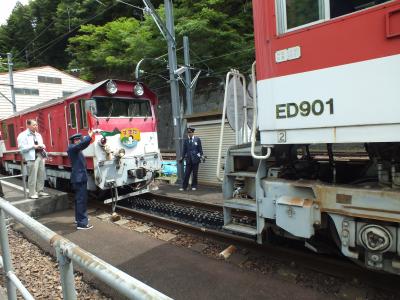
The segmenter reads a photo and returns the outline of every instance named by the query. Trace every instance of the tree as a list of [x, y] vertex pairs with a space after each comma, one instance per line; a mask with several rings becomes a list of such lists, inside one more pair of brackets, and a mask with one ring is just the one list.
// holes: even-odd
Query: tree
[[[251, 6], [243, 6], [243, 1], [237, 0], [202, 0], [196, 1], [186, 0], [174, 1], [174, 10], [176, 29], [176, 40], [179, 48], [181, 48], [183, 35], [189, 35], [191, 47], [196, 56], [192, 59], [197, 66], [203, 69], [208, 68], [213, 69], [215, 74], [224, 73], [232, 67], [244, 69], [249, 69], [254, 59], [252, 25]], [[150, 16], [145, 16], [142, 21], [131, 18], [125, 18], [110, 22], [103, 26], [84, 25], [76, 37], [70, 39], [68, 50], [73, 57], [70, 67], [83, 68], [83, 72], [87, 79], [96, 78], [95, 74], [108, 75], [118, 73], [127, 75], [133, 71], [135, 65], [142, 57], [157, 57], [167, 53], [166, 43]], [[162, 71], [166, 71], [165, 64], [157, 67], [158, 75], [162, 75]], [[164, 8], [161, 4], [157, 12], [163, 19], [164, 13]]]
[[25, 59], [25, 52], [20, 52], [26, 46], [26, 41], [30, 40], [34, 33], [34, 29], [32, 21], [32, 14], [30, 8], [21, 4], [18, 1], [10, 16], [7, 22], [7, 25], [0, 26], [0, 52], [5, 53], [12, 52], [16, 66], [23, 66], [26, 64]]

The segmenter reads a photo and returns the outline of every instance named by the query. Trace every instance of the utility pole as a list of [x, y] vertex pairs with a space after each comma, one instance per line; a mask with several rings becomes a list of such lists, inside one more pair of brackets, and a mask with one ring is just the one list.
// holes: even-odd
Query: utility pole
[[189, 115], [193, 113], [193, 99], [192, 101], [193, 96], [192, 89], [191, 76], [190, 59], [189, 44], [189, 40], [187, 36], [183, 36], [184, 57], [184, 62], [186, 67], [185, 76], [186, 97], [186, 106], [185, 115]]
[[11, 91], [11, 97], [13, 109], [14, 114], [17, 110], [16, 109], [16, 104], [14, 88], [13, 73], [13, 72], [12, 53], [7, 53], [8, 64], [9, 76], [10, 85]]
[[166, 26], [169, 33], [166, 36], [168, 48], [169, 67], [170, 83], [172, 106], [173, 119], [174, 131], [174, 136], [176, 152], [177, 164], [177, 182], [179, 185], [182, 181], [183, 175], [183, 163], [179, 161], [182, 156], [182, 139], [183, 135], [182, 122], [180, 114], [179, 86], [177, 77], [175, 73], [177, 69], [177, 64], [176, 47], [174, 25], [173, 9], [172, 0], [164, 0], [166, 21]]

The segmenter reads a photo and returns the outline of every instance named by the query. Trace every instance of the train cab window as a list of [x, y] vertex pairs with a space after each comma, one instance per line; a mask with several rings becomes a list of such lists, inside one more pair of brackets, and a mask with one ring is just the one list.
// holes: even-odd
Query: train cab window
[[327, 12], [327, 0], [277, 0], [276, 4], [277, 10], [278, 28], [278, 32], [282, 34], [289, 31], [307, 26], [321, 22], [329, 17], [329, 12]]
[[148, 100], [133, 99], [111, 98], [96, 98], [97, 113], [97, 117], [147, 117], [152, 116], [150, 104]]
[[69, 107], [70, 113], [70, 124], [69, 124], [72, 129], [76, 128], [77, 124], [76, 123], [76, 108], [75, 103], [70, 103]]
[[80, 114], [81, 118], [80, 119], [80, 129], [87, 128], [87, 117], [85, 107], [85, 100], [81, 99], [80, 101], [79, 99]]
[[278, 33], [281, 34], [294, 30], [309, 26], [337, 17], [352, 13], [357, 11], [375, 6], [392, 0], [313, 0], [276, 0], [277, 18], [277, 23]]
[[367, 0], [331, 0], [330, 3], [330, 17], [333, 18], [341, 16], [355, 12], [364, 9], [390, 1], [391, 0], [379, 0], [375, 1]]

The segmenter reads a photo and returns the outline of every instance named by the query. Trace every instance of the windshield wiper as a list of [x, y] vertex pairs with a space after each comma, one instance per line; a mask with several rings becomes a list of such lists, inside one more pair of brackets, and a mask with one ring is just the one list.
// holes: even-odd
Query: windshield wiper
[[108, 122], [110, 118], [113, 111], [113, 102], [112, 105], [111, 105], [108, 117], [106, 119], [107, 123]]

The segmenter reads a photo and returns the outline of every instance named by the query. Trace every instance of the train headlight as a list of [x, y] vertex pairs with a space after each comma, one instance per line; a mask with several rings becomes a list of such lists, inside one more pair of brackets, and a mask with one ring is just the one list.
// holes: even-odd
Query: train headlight
[[106, 137], [102, 137], [99, 142], [100, 146], [106, 146], [104, 145], [108, 142], [107, 141]]
[[387, 251], [392, 245], [392, 237], [390, 232], [385, 228], [381, 226], [377, 225], [366, 225], [360, 230], [359, 237], [364, 246], [368, 249], [372, 251], [383, 252]]
[[116, 94], [118, 90], [117, 86], [115, 82], [111, 80], [109, 80], [106, 85], [106, 89], [108, 93], [112, 95]]
[[142, 85], [138, 83], [134, 86], [133, 90], [135, 95], [138, 96], [143, 96], [144, 92], [144, 89]]

